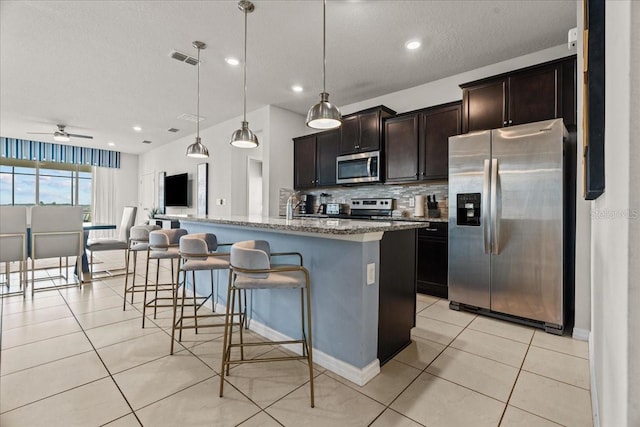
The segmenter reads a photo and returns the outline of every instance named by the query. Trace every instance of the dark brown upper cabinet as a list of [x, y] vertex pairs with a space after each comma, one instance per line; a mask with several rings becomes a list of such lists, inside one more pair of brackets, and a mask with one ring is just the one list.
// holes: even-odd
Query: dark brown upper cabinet
[[463, 92], [462, 132], [491, 129], [562, 117], [567, 126], [575, 125], [576, 119], [575, 64], [577, 59], [573, 56], [493, 77], [461, 85]]
[[340, 129], [341, 136], [339, 144], [338, 155], [354, 154], [360, 152], [364, 152], [381, 150], [383, 146], [382, 139], [382, 119], [395, 115], [395, 111], [383, 106], [379, 106], [349, 115], [344, 116], [342, 122]]
[[338, 142], [340, 138], [340, 130], [332, 130], [310, 135], [294, 138], [294, 189], [305, 189], [326, 186], [331, 186], [336, 184], [336, 162]]
[[386, 182], [396, 183], [448, 179], [448, 138], [461, 133], [462, 104], [458, 101], [421, 110], [386, 119], [384, 123], [385, 150], [386, 156], [385, 170]]

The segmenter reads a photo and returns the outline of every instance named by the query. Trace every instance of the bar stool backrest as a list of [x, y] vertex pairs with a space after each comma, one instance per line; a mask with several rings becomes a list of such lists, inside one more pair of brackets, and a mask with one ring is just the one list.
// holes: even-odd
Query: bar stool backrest
[[25, 206], [0, 206], [0, 262], [22, 261], [26, 260], [26, 245], [27, 223], [27, 210]]
[[133, 206], [126, 206], [124, 209], [118, 235], [118, 240], [124, 242], [128, 242], [130, 235], [130, 230], [134, 225], [136, 216], [137, 208]]
[[134, 226], [130, 229], [130, 240], [137, 242], [149, 242], [149, 235], [151, 231], [159, 230], [161, 228], [157, 225], [140, 225]]
[[[245, 270], [263, 270], [270, 269], [270, 247], [268, 242], [263, 240], [250, 240], [236, 243], [232, 245], [230, 255], [230, 263], [233, 268], [239, 268]], [[267, 278], [269, 273], [250, 273], [233, 270], [237, 275], [246, 276], [254, 278]]]
[[83, 249], [83, 208], [79, 206], [33, 206], [31, 210], [31, 258], [34, 259], [73, 256], [80, 256]]
[[187, 231], [183, 229], [177, 228], [179, 229], [168, 229], [156, 230], [149, 233], [149, 245], [151, 250], [158, 251], [165, 251], [171, 246], [178, 245], [181, 237], [187, 235]]
[[216, 235], [211, 233], [195, 233], [180, 237], [180, 251], [184, 259], [189, 260], [203, 260], [207, 259], [207, 254], [211, 253], [216, 251], [218, 246]]

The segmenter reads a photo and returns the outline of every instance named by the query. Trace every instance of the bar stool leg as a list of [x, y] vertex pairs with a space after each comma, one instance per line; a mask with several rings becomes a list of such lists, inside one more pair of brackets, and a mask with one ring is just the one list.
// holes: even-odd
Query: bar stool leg
[[[124, 286], [123, 307], [123, 311], [126, 310], [126, 304], [128, 288], [128, 284], [129, 274], [128, 276], [130, 257], [130, 251], [129, 249], [126, 253], [125, 260], [125, 264], [126, 270]], [[133, 298], [133, 292], [132, 294], [132, 300]], [[135, 265], [134, 267], [134, 272], [135, 270]]]
[[[314, 385], [313, 368], [312, 345], [312, 334], [311, 297], [310, 292], [309, 277], [308, 272], [305, 271], [306, 279], [307, 320], [307, 327], [308, 329], [306, 338], [307, 355], [309, 368], [310, 380], [310, 395], [311, 407], [314, 408]], [[304, 325], [302, 331], [304, 335]]]
[[148, 248], [147, 253], [147, 257], [145, 273], [145, 281], [143, 297], [143, 303], [142, 324], [142, 328], [144, 328], [145, 324], [146, 315], [147, 299], [148, 286], [149, 268], [149, 259], [150, 251]]
[[[171, 337], [171, 342], [170, 353], [172, 356], [174, 351], [175, 337], [176, 324], [177, 316], [177, 305], [178, 291], [180, 284], [179, 278], [180, 272], [180, 268], [178, 268], [176, 276], [176, 287], [172, 288], [173, 304], [173, 317]], [[186, 272], [183, 272], [183, 279], [186, 275]], [[180, 322], [182, 327], [182, 316]]]
[[131, 292], [131, 304], [135, 303], [134, 302], [135, 285], [137, 270], [137, 255], [138, 251], [134, 251], [133, 256], [133, 272]]
[[158, 257], [157, 262], [157, 266], [155, 283], [154, 300], [154, 313], [153, 318], [156, 319], [157, 315], [158, 294], [159, 275], [160, 267], [160, 260]]
[[195, 334], [199, 334], [198, 333], [197, 308], [198, 309], [196, 297], [196, 279], [195, 270], [192, 270], [192, 287], [193, 285], [192, 294], [193, 305], [194, 313], [193, 311], [194, 316], [195, 332]]

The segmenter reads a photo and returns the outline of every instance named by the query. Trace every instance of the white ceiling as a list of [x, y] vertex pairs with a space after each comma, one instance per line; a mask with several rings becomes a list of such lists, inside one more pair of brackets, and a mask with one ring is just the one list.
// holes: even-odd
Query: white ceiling
[[[242, 114], [242, 66], [231, 67], [222, 60], [227, 56], [242, 58], [244, 20], [236, 1], [0, 1], [0, 136], [54, 142], [50, 135], [29, 135], [25, 132], [54, 132], [56, 123], [66, 124], [69, 133], [94, 135], [94, 140], [72, 139], [71, 144], [107, 149], [107, 142], [114, 141], [116, 150], [128, 153], [140, 153], [195, 132], [195, 123], [176, 118], [183, 113], [196, 114], [196, 68], [168, 57], [172, 49], [196, 56], [192, 41], [203, 40], [209, 47], [201, 53], [201, 128], [205, 128]], [[329, 0], [327, 6], [327, 89], [334, 104], [346, 105], [565, 43], [568, 29], [576, 26], [576, 1], [471, 1]], [[303, 114], [319, 99], [322, 83], [322, 1], [254, 0], [256, 11], [248, 16], [248, 111], [270, 104]], [[412, 38], [422, 39], [423, 46], [417, 51], [406, 51], [403, 43]], [[303, 85], [304, 93], [294, 93], [290, 88], [293, 83]], [[137, 134], [131, 128], [139, 124], [144, 130]], [[167, 131], [171, 126], [181, 130], [176, 134]], [[144, 139], [154, 142], [150, 145], [140, 143]]]

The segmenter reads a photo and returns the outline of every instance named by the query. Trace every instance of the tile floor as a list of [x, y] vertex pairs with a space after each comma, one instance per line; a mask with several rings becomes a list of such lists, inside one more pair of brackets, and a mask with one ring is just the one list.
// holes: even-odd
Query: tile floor
[[[449, 310], [447, 301], [418, 294], [417, 319], [413, 343], [382, 368], [380, 374], [362, 388], [317, 365], [315, 374], [316, 408], [308, 406], [308, 372], [302, 362], [244, 365], [233, 368], [222, 399], [218, 397], [221, 329], [212, 328], [198, 334], [186, 333], [174, 356], [169, 356], [170, 332], [169, 310], [162, 310], [141, 329], [141, 295], [123, 311], [123, 276], [94, 281], [81, 289], [72, 288], [36, 293], [35, 298], [17, 296], [2, 298], [0, 373], [0, 423], [3, 427], [24, 426], [237, 426], [521, 426], [592, 426], [587, 343], [488, 318]], [[56, 283], [56, 279], [46, 279], [58, 270], [38, 270], [39, 285]], [[121, 262], [122, 254], [113, 255], [113, 260], [103, 255], [103, 267], [114, 261]], [[265, 349], [276, 355], [284, 349]]]

